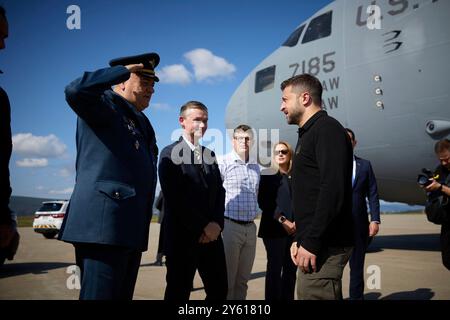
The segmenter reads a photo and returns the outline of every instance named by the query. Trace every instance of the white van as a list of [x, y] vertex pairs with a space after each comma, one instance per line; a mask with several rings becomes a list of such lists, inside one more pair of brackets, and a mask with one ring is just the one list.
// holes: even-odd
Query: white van
[[58, 233], [60, 229], [68, 206], [69, 202], [68, 200], [57, 200], [51, 201], [43, 202], [41, 208], [35, 212], [35, 217], [33, 223], [33, 227], [35, 232], [43, 234], [44, 238], [50, 239], [54, 238]]

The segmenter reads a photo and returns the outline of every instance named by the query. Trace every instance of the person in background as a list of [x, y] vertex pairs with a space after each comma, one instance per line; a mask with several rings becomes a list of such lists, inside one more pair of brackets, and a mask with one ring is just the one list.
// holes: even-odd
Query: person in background
[[165, 234], [164, 243], [164, 250], [167, 270], [166, 279], [167, 284], [164, 299], [170, 301], [185, 301], [189, 299], [194, 277], [197, 269], [204, 285], [207, 301], [221, 301], [226, 299], [227, 289], [227, 275], [223, 241], [221, 235], [224, 225], [224, 211], [225, 193], [215, 155], [213, 151], [200, 145], [199, 141], [207, 130], [208, 120], [208, 109], [204, 104], [198, 101], [189, 101], [180, 108], [179, 123], [183, 129], [183, 133], [179, 140], [167, 146], [162, 150], [158, 170], [161, 187], [164, 197], [164, 230]]
[[[355, 241], [355, 245], [351, 255], [349, 263], [350, 267], [350, 286], [349, 291], [350, 299], [355, 300], [364, 300], [364, 264], [366, 251], [371, 239], [379, 232], [380, 216], [380, 206], [376, 179], [370, 161], [354, 156], [353, 161], [352, 188], [353, 188], [352, 201], [352, 209]], [[354, 132], [350, 129], [346, 128], [354, 150], [357, 143]], [[371, 220], [369, 224], [366, 199], [368, 200]]]
[[219, 160], [219, 166], [224, 188], [226, 192], [224, 217], [225, 221], [223, 236], [228, 275], [228, 300], [246, 300], [248, 286], [256, 252], [256, 225], [254, 222], [257, 212], [258, 207], [257, 198], [260, 176], [260, 168], [256, 160], [250, 157], [250, 151], [253, 144], [253, 131], [248, 125], [238, 125], [233, 132], [233, 151]]
[[160, 228], [158, 244], [156, 259], [154, 264], [160, 266], [164, 265], [163, 264], [164, 250], [163, 251], [164, 245], [164, 199], [162, 191], [160, 191], [160, 192], [157, 199], [156, 198], [155, 206], [158, 211], [159, 209], [158, 220], [159, 225], [160, 223]]
[[441, 228], [440, 239], [442, 262], [445, 267], [450, 271], [450, 198], [450, 139], [443, 139], [435, 143], [434, 150], [435, 154], [440, 163], [435, 172], [439, 174], [439, 178], [431, 179], [431, 183], [425, 187], [425, 191], [429, 193], [437, 193], [444, 196], [443, 199], [442, 211], [443, 215], [441, 223]]
[[281, 141], [276, 144], [273, 150], [273, 166], [269, 170], [276, 171], [271, 174], [262, 173], [259, 186], [258, 203], [262, 213], [258, 235], [263, 241], [267, 255], [267, 264], [265, 284], [265, 299], [270, 301], [277, 300], [294, 300], [295, 291], [296, 273], [297, 268], [291, 259], [290, 254], [290, 248], [293, 242], [296, 229], [292, 210], [291, 185], [292, 150], [290, 146], [287, 142]]

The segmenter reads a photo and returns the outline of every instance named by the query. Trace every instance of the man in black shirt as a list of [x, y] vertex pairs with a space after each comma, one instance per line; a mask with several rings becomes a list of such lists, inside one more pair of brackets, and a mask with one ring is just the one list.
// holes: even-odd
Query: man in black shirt
[[281, 110], [286, 116], [288, 124], [299, 125], [299, 139], [293, 158], [292, 181], [292, 192], [294, 212], [297, 231], [294, 244], [291, 249], [292, 260], [300, 269], [297, 281], [297, 295], [299, 299], [342, 299], [342, 276], [343, 270], [349, 259], [354, 242], [352, 224], [352, 147], [347, 133], [339, 122], [321, 110], [322, 100], [322, 85], [318, 79], [308, 74], [303, 74], [288, 79], [281, 84], [282, 96]]

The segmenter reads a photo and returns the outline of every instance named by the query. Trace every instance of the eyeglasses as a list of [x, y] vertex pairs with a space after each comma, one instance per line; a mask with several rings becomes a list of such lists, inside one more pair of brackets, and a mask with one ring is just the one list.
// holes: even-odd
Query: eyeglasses
[[288, 154], [288, 150], [286, 149], [282, 149], [284, 150], [275, 150], [275, 154], [277, 155], [281, 154], [286, 155]]

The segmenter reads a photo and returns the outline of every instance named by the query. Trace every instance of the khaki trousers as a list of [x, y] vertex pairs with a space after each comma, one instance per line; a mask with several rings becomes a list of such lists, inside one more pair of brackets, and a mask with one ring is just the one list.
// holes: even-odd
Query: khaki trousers
[[254, 222], [244, 225], [225, 219], [224, 224], [224, 229], [222, 233], [227, 267], [228, 287], [228, 291], [227, 300], [245, 300], [247, 295], [248, 284], [256, 253], [256, 226]]
[[317, 271], [315, 272], [305, 274], [298, 268], [297, 275], [297, 298], [300, 300], [342, 300], [342, 276], [344, 268], [350, 258], [353, 247], [327, 247], [317, 258]]

